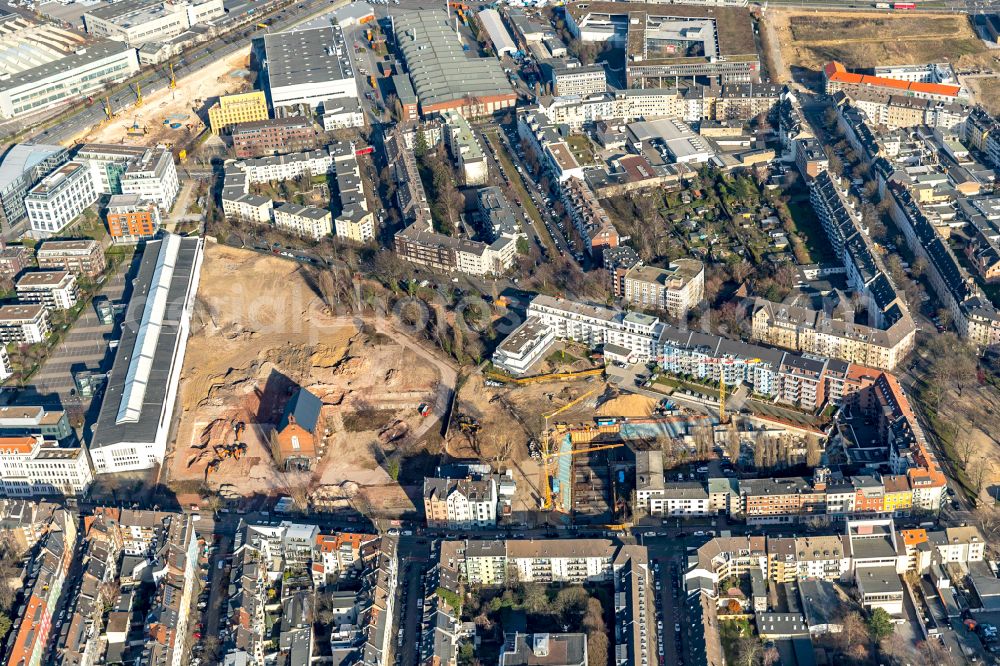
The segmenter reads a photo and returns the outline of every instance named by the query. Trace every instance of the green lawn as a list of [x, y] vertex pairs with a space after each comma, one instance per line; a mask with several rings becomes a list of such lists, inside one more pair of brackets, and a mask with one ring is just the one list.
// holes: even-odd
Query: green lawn
[[820, 222], [811, 207], [808, 201], [791, 201], [787, 206], [798, 231], [804, 242], [814, 262], [819, 263], [834, 263], [838, 261], [835, 253]]

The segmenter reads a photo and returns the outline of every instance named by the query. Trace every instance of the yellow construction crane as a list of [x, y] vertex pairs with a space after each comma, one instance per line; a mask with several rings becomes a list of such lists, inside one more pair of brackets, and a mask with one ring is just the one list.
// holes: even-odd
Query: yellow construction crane
[[136, 82], [136, 93], [137, 99], [135, 104], [136, 108], [142, 106], [143, 102], [143, 98], [142, 94], [141, 85], [139, 82]]
[[108, 120], [114, 119], [114, 114], [109, 97], [106, 97], [104, 101], [104, 108], [105, 114]]
[[[725, 409], [726, 403], [726, 393], [727, 387], [725, 381], [725, 374], [722, 365], [732, 365], [736, 362], [731, 359], [726, 359], [718, 362], [720, 366], [719, 371], [719, 420], [721, 425], [727, 423], [727, 417]], [[746, 365], [756, 364], [762, 361], [758, 358], [746, 360]]]
[[548, 420], [553, 417], [574, 406], [596, 392], [596, 389], [592, 389], [554, 411], [544, 415], [546, 436], [548, 433]]
[[598, 451], [618, 448], [624, 446], [623, 442], [611, 444], [594, 446], [571, 450], [566, 452], [550, 452], [542, 455], [544, 499], [543, 509], [547, 511], [552, 509], [552, 482], [550, 464], [550, 460], [563, 456], [575, 456]]
[[174, 90], [177, 86], [173, 63], [170, 63], [169, 66], [170, 78], [170, 82], [169, 87]]

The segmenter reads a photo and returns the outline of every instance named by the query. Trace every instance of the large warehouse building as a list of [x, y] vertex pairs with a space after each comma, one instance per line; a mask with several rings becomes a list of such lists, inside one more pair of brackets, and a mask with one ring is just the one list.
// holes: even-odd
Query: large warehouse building
[[514, 106], [517, 99], [499, 62], [492, 58], [480, 58], [471, 51], [464, 50], [446, 14], [441, 11], [426, 10], [419, 12], [408, 12], [394, 18], [395, 35], [419, 101], [421, 114], [426, 117], [453, 110], [468, 118], [483, 117]]
[[595, 2], [574, 2], [566, 5], [566, 23], [572, 34], [585, 42], [610, 42], [625, 49], [627, 85], [632, 88], [656, 88], [674, 84], [674, 77], [711, 79], [721, 83], [749, 83], [760, 81], [760, 59], [757, 52], [750, 13], [746, 8], [599, 1]]
[[310, 112], [325, 101], [338, 98], [358, 98], [358, 91], [351, 60], [351, 49], [346, 46], [342, 30], [337, 26], [326, 27], [267, 35], [264, 39], [265, 55], [263, 65], [269, 101], [277, 116], [294, 115], [293, 111]]
[[504, 25], [500, 15], [495, 9], [489, 8], [479, 12], [478, 17], [481, 25], [485, 29], [498, 56], [508, 55], [512, 55], [518, 50], [513, 39], [507, 29]]
[[147, 242], [136, 278], [122, 329], [122, 335], [90, 445], [91, 457], [96, 473], [108, 473], [147, 469], [161, 463], [165, 454], [179, 378], [183, 362], [203, 255], [203, 241], [197, 237], [184, 237], [168, 234], [160, 240]]

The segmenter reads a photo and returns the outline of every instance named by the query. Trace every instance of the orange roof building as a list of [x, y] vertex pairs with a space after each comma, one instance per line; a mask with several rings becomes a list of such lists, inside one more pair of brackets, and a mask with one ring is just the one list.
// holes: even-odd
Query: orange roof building
[[864, 89], [885, 94], [886, 98], [891, 94], [943, 102], [953, 102], [957, 100], [961, 90], [960, 86], [934, 83], [914, 82], [875, 76], [858, 74], [850, 72], [840, 62], [832, 61], [823, 68], [827, 94], [843, 91], [849, 95], [853, 92]]

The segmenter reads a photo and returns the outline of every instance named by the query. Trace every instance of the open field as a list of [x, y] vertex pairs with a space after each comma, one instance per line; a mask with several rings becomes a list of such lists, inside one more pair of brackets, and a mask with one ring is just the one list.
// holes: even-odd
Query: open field
[[989, 77], [967, 77], [965, 80], [966, 85], [971, 89], [974, 100], [978, 103], [983, 105], [991, 114], [1000, 115], [1000, 76], [991, 76]]
[[[125, 109], [114, 109], [117, 115], [113, 120], [104, 122], [88, 134], [77, 138], [82, 142], [111, 143], [123, 143], [127, 145], [148, 145], [181, 143], [201, 133], [207, 120], [207, 109], [217, 96], [249, 89], [249, 55], [247, 51], [240, 51], [224, 59], [213, 62], [194, 75], [178, 79], [176, 88], [162, 90], [145, 97], [142, 107], [129, 107]], [[140, 131], [131, 135], [128, 131], [135, 125], [146, 130], [145, 135]], [[180, 129], [172, 129], [168, 124], [181, 123]], [[103, 104], [103, 100], [95, 100], [95, 104]]]
[[908, 64], [949, 61], [961, 68], [992, 63], [992, 54], [975, 33], [965, 15], [924, 13], [914, 14], [888, 14], [884, 12], [853, 12], [771, 8], [765, 15], [777, 37], [781, 52], [780, 80], [791, 81], [790, 68], [801, 68], [818, 73], [829, 60], [839, 60], [849, 68], [861, 68], [879, 65]]
[[[288, 493], [290, 489], [348, 486], [350, 494], [365, 486], [392, 483], [386, 464], [387, 457], [419, 454], [423, 436], [435, 427], [445, 409], [455, 375], [413, 342], [390, 328], [332, 316], [310, 287], [309, 276], [297, 263], [216, 244], [208, 244], [179, 393], [182, 412], [174, 449], [165, 465], [170, 482], [206, 482], [210, 488], [227, 488], [241, 494]], [[322, 399], [320, 456], [311, 473], [292, 474], [275, 471], [268, 444], [270, 435], [294, 389], [302, 386]], [[239, 459], [223, 455], [216, 471], [206, 472], [220, 448], [236, 442], [235, 423], [246, 424], [240, 438], [247, 450]], [[416, 408], [422, 403], [433, 405], [433, 415], [421, 418]]]

